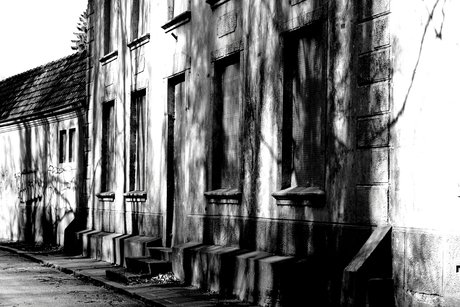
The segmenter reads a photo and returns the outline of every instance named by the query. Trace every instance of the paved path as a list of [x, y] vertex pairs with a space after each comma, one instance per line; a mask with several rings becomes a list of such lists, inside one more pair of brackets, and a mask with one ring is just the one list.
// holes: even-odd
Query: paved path
[[[226, 299], [215, 294], [205, 293], [193, 287], [187, 286], [169, 286], [165, 287], [148, 284], [124, 285], [107, 279], [105, 275], [106, 269], [113, 267], [110, 263], [77, 256], [70, 256], [61, 254], [53, 255], [28, 253], [0, 245], [0, 306], [45, 306], [49, 307], [72, 306], [134, 306], [183, 307], [211, 307], [224, 306], [243, 307], [256, 306], [233, 299]], [[92, 285], [87, 285], [75, 277], [91, 282]], [[115, 290], [118, 295], [105, 289]], [[128, 300], [125, 295], [136, 300]], [[68, 274], [67, 275], [57, 271], [56, 269]], [[103, 288], [94, 286], [96, 285], [105, 287]], [[147, 305], [142, 305], [141, 301]], [[19, 295], [23, 293], [27, 295]]]
[[80, 280], [71, 275], [65, 274], [57, 270], [38, 263], [31, 260], [9, 252], [0, 250], [0, 306], [45, 306], [49, 307], [70, 306], [147, 306], [139, 301], [121, 294], [117, 294], [110, 290]]

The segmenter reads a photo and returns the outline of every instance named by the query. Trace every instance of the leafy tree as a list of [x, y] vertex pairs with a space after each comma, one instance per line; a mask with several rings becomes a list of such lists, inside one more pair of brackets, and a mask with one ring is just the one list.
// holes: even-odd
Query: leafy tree
[[88, 15], [89, 17], [87, 10], [86, 10], [80, 15], [79, 20], [80, 20], [77, 25], [77, 28], [78, 32], [74, 32], [76, 39], [70, 41], [74, 44], [71, 47], [72, 50], [76, 50], [77, 51], [82, 52], [87, 49], [88, 23]]

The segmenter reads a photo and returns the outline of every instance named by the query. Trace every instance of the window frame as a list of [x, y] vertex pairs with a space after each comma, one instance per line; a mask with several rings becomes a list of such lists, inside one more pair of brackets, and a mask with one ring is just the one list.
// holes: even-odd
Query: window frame
[[110, 168], [115, 168], [116, 164], [115, 157], [115, 141], [116, 119], [116, 107], [115, 100], [110, 100], [102, 103], [102, 117], [101, 125], [102, 123], [101, 158], [101, 192], [108, 192], [113, 190], [114, 179], [112, 176], [115, 170]]
[[61, 129], [63, 130], [59, 130], [59, 163], [62, 164], [67, 163], [67, 156], [68, 158], [67, 151], [68, 142], [67, 139], [67, 129]]
[[130, 42], [136, 41], [148, 33], [149, 26], [150, 6], [150, 2], [146, 0], [131, 0], [131, 13], [130, 17], [131, 27], [129, 35]]
[[[292, 173], [294, 170], [294, 160], [292, 157], [294, 154], [294, 144], [292, 135], [297, 127], [294, 117], [295, 107], [292, 84], [296, 83], [298, 75], [294, 75], [294, 69], [291, 67], [301, 67], [300, 63], [296, 61], [291, 61], [294, 57], [293, 51], [292, 47], [300, 45], [310, 32], [321, 30], [320, 37], [322, 48], [319, 60], [321, 63], [320, 93], [312, 99], [305, 98], [299, 103], [308, 105], [315, 104], [320, 105], [319, 117], [320, 125], [319, 137], [320, 141], [319, 149], [322, 153], [321, 174], [301, 174], [306, 177], [317, 177], [309, 183], [302, 182], [295, 186], [308, 187], [317, 186], [315, 187], [324, 188], [325, 163], [325, 126], [326, 122], [325, 117], [326, 99], [326, 87], [325, 78], [326, 76], [324, 64], [325, 54], [325, 48], [323, 31], [321, 23], [317, 21], [310, 24], [299, 30], [291, 32], [284, 38], [283, 60], [285, 68], [283, 72], [283, 92], [282, 145], [282, 188], [286, 188], [293, 187], [295, 183], [292, 182]], [[305, 123], [316, 122], [316, 118], [312, 120], [311, 114], [307, 114], [304, 118]], [[319, 170], [312, 170], [310, 166], [306, 166], [309, 172], [314, 172]], [[311, 154], [311, 148], [308, 148], [308, 154]], [[314, 101], [319, 98], [320, 102]], [[304, 137], [304, 141], [308, 140]]]
[[[278, 184], [281, 189], [271, 194], [276, 200], [277, 205], [282, 206], [308, 206], [315, 207], [324, 205], [326, 197], [325, 193], [327, 180], [326, 179], [327, 153], [326, 148], [328, 140], [326, 135], [327, 123], [327, 97], [328, 89], [327, 84], [328, 52], [329, 46], [328, 39], [326, 11], [324, 10], [317, 18], [297, 28], [288, 29], [281, 33], [280, 38], [280, 44], [281, 48], [280, 57], [280, 80], [279, 85], [281, 93], [280, 110], [282, 115], [279, 117], [281, 130], [279, 136], [280, 140], [279, 145], [280, 160], [282, 162], [279, 168], [279, 177]], [[289, 148], [291, 145], [285, 142], [291, 133], [292, 119], [287, 121], [286, 104], [293, 102], [289, 100], [289, 95], [286, 88], [287, 78], [289, 66], [286, 62], [286, 58], [288, 54], [287, 50], [292, 39], [303, 37], [302, 31], [307, 31], [313, 26], [319, 26], [322, 32], [322, 87], [321, 89], [322, 93], [321, 134], [321, 146], [323, 155], [321, 181], [321, 185], [305, 186], [292, 186], [290, 178], [291, 173], [286, 171], [285, 156], [290, 155]]]
[[[168, 9], [167, 16], [167, 20], [172, 20], [190, 10], [191, 5], [191, 1], [189, 0], [167, 0], [167, 5]], [[179, 5], [184, 9], [180, 11], [177, 11], [177, 6], [178, 8], [177, 2], [179, 1], [184, 2]]]
[[111, 35], [112, 29], [111, 31], [112, 25], [112, 6], [113, 8], [112, 0], [104, 0], [103, 5], [103, 53], [104, 55], [108, 54], [113, 51], [112, 44], [112, 39]]
[[[148, 126], [147, 119], [148, 102], [147, 101], [146, 88], [134, 91], [131, 94], [130, 109], [130, 116], [129, 120], [130, 124], [129, 141], [129, 161], [128, 180], [129, 192], [137, 192], [146, 191], [147, 163], [147, 148], [148, 144], [147, 139]], [[134, 122], [133, 112], [139, 112], [139, 99], [141, 99], [142, 106], [143, 124], [142, 122], [143, 127], [139, 127], [139, 121]], [[142, 143], [142, 153], [141, 158], [139, 158], [139, 141], [138, 139], [140, 130], [142, 130], [144, 139]], [[138, 173], [140, 164], [142, 164], [142, 174]], [[136, 119], [139, 119], [139, 114], [136, 114]], [[141, 159], [144, 161], [139, 161]]]
[[69, 163], [73, 163], [76, 162], [76, 136], [77, 138], [76, 132], [76, 128], [69, 128], [68, 133], [68, 161]]
[[59, 133], [58, 144], [58, 164], [69, 164], [76, 163], [76, 159], [77, 153], [76, 154], [77, 144], [77, 129], [74, 127], [69, 127], [71, 128], [60, 129], [58, 135]]
[[[204, 194], [210, 204], [240, 204], [242, 199], [242, 192], [244, 176], [244, 158], [242, 154], [243, 150], [244, 132], [244, 112], [246, 103], [244, 89], [244, 74], [245, 60], [243, 44], [241, 44], [239, 49], [222, 57], [216, 58], [212, 56], [212, 82], [211, 91], [210, 122], [212, 129], [210, 136], [210, 143], [208, 164], [211, 171], [208, 176], [208, 190]], [[217, 181], [215, 176], [220, 176], [220, 172], [216, 171], [216, 152], [220, 150], [216, 148], [214, 140], [219, 137], [215, 132], [221, 128], [216, 129], [216, 103], [222, 103], [222, 98], [220, 98], [219, 77], [219, 72], [226, 63], [231, 63], [236, 61], [239, 65], [238, 77], [239, 87], [238, 100], [239, 98], [239, 107], [238, 111], [239, 115], [238, 152], [236, 155], [238, 158], [237, 182], [235, 186], [229, 187], [222, 187], [220, 183], [220, 177]]]

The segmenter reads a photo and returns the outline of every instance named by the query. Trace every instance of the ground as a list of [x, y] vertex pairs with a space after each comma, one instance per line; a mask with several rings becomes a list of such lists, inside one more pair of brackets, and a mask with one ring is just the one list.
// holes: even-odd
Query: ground
[[101, 287], [96, 286], [80, 280], [71, 275], [65, 274], [54, 269], [37, 263], [12, 253], [0, 250], [0, 306], [98, 306], [145, 306], [145, 304]]

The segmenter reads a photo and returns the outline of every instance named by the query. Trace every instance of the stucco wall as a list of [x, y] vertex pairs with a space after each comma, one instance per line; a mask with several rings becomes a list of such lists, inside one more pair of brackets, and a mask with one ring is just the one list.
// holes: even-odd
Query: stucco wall
[[[64, 245], [66, 228], [73, 222], [79, 206], [84, 201], [81, 197], [81, 171], [83, 164], [83, 156], [79, 155], [81, 142], [79, 140], [82, 117], [48, 122], [49, 119], [44, 119], [39, 123], [27, 122], [17, 126], [13, 125], [3, 128], [0, 132], [1, 155], [0, 166], [0, 176], [1, 180], [0, 191], [0, 202], [3, 208], [0, 214], [0, 238], [4, 240], [15, 240], [50, 243]], [[59, 130], [67, 130], [71, 128], [76, 128], [74, 162], [59, 163]]]
[[[459, 254], [453, 242], [457, 242], [459, 226], [455, 222], [459, 203], [458, 154], [460, 149], [452, 132], [458, 130], [455, 86], [459, 81], [454, 72], [459, 68], [456, 12], [460, 9], [454, 1], [319, 1], [220, 1], [213, 7], [203, 0], [190, 1], [190, 19], [177, 27], [162, 29], [168, 21], [168, 1], [151, 1], [147, 29], [150, 38], [136, 48], [129, 48], [130, 2], [114, 2], [113, 13], [117, 22], [116, 57], [109, 61], [100, 61], [105, 55], [102, 49], [102, 1], [93, 1], [92, 62], [89, 115], [88, 192], [88, 227], [108, 231], [166, 237], [167, 220], [168, 122], [168, 86], [181, 74], [186, 86], [186, 102], [174, 115], [182, 137], [176, 148], [178, 158], [175, 162], [174, 245], [192, 240], [213, 244], [231, 245], [308, 258], [328, 268], [324, 283], [336, 301], [339, 292], [341, 272], [370, 234], [372, 226], [393, 225], [394, 269], [398, 304], [412, 299], [435, 304], [435, 295], [455, 296], [450, 284], [459, 282], [452, 270]], [[304, 31], [312, 21], [320, 22], [324, 30], [326, 82], [325, 163], [325, 202], [318, 206], [279, 206], [271, 193], [282, 189], [283, 69], [283, 42], [288, 32]], [[203, 193], [212, 190], [212, 113], [216, 100], [214, 89], [216, 62], [230, 55], [239, 56], [242, 112], [240, 203], [217, 203], [208, 201]], [[129, 105], [132, 90], [146, 88], [148, 107], [147, 201], [138, 203], [133, 210], [122, 194], [127, 192], [129, 144]], [[101, 202], [94, 194], [101, 192], [101, 104], [115, 98], [116, 114], [116, 139], [115, 198], [113, 202]], [[443, 282], [437, 282], [439, 276], [444, 276]]]
[[[166, 93], [164, 61], [154, 61], [165, 57], [161, 55], [166, 52], [167, 45], [160, 48], [152, 48], [154, 37], [159, 37], [162, 32], [161, 28], [152, 26], [152, 20], [156, 20], [160, 4], [146, 1], [143, 13], [150, 17], [141, 22], [146, 22], [145, 33], [138, 33], [142, 39], [129, 48], [128, 44], [137, 40], [130, 37], [130, 23], [132, 2], [128, 1], [123, 3], [114, 1], [111, 9], [113, 50], [117, 53], [107, 60], [102, 59], [106, 55], [103, 47], [104, 37], [103, 1], [90, 1], [90, 52], [91, 64], [89, 92], [88, 135], [88, 175], [86, 184], [88, 188], [87, 221], [87, 228], [119, 233], [134, 233], [153, 236], [162, 236], [163, 213], [165, 206], [166, 190], [165, 181], [165, 138], [164, 140], [166, 104], [164, 97]], [[146, 201], [126, 202], [123, 194], [128, 193], [129, 146], [130, 104], [132, 91], [146, 90], [147, 121], [146, 192]], [[110, 170], [114, 175], [112, 183], [115, 198], [109, 202], [96, 197], [96, 193], [105, 192], [101, 186], [102, 169], [101, 165], [102, 155], [107, 154], [102, 152], [102, 111], [104, 102], [114, 100], [115, 120], [115, 150], [113, 154], [115, 161], [115, 169]], [[150, 34], [151, 40], [144, 34]], [[155, 44], [159, 43], [155, 38]]]
[[[190, 73], [191, 113], [199, 132], [188, 138], [192, 154], [189, 159], [186, 179], [194, 185], [187, 198], [191, 212], [190, 222], [196, 231], [190, 232], [188, 239], [201, 240], [205, 239], [217, 244], [240, 244], [246, 240], [245, 236], [232, 235], [233, 231], [248, 223], [265, 225], [284, 224], [288, 233], [295, 234], [292, 228], [297, 223], [316, 222], [370, 225], [386, 224], [387, 220], [387, 192], [380, 193], [380, 185], [373, 186], [374, 182], [382, 183], [378, 176], [388, 176], [388, 158], [382, 169], [372, 167], [372, 159], [383, 150], [387, 151], [388, 143], [383, 144], [382, 150], [366, 145], [357, 149], [355, 95], [360, 89], [358, 85], [359, 67], [358, 52], [354, 43], [358, 35], [358, 5], [333, 3], [327, 4], [320, 1], [305, 1], [295, 5], [273, 1], [259, 3], [227, 2], [211, 10], [209, 6], [200, 2], [192, 2], [192, 23], [184, 26], [192, 27], [189, 51], [192, 55], [192, 68]], [[326, 102], [327, 106], [326, 137], [326, 178], [325, 182], [326, 202], [318, 207], [279, 206], [270, 194], [281, 189], [281, 161], [283, 80], [283, 40], [286, 33], [301, 29], [312, 21], [311, 14], [320, 11], [327, 54], [326, 72], [327, 78]], [[243, 158], [242, 177], [242, 200], [239, 205], [208, 203], [201, 194], [212, 188], [209, 179], [210, 165], [208, 161], [200, 165], [199, 161], [210, 159], [210, 142], [212, 138], [210, 126], [211, 109], [215, 99], [212, 95], [213, 53], [229, 50], [234, 42], [243, 40], [243, 48], [239, 51], [244, 89], [242, 102], [243, 118], [242, 154]], [[261, 226], [264, 230], [257, 232], [257, 243], [251, 247], [274, 250], [270, 242], [278, 242], [270, 226]], [[236, 12], [236, 31], [221, 37], [215, 34], [221, 24]], [[295, 248], [290, 250], [277, 248], [280, 253], [295, 254]], [[279, 239], [295, 241], [294, 237], [284, 234]], [[220, 219], [219, 230], [208, 225]], [[359, 185], [364, 187], [363, 193], [356, 192]], [[363, 37], [362, 41], [372, 40], [372, 37]], [[383, 183], [388, 187], [388, 177]], [[204, 144], [207, 152], [201, 152]], [[383, 195], [383, 202], [377, 198]]]
[[457, 90], [457, 85], [460, 81], [456, 73], [460, 67], [460, 62], [458, 57], [460, 42], [457, 32], [460, 25], [457, 17], [460, 10], [459, 2], [453, 1], [430, 1], [422, 3], [415, 1], [392, 1], [391, 22], [392, 26], [393, 80], [393, 101], [392, 118], [390, 124], [394, 147], [392, 153], [393, 164], [392, 175], [390, 222], [395, 226], [394, 241], [394, 261], [395, 281], [398, 287], [397, 300], [413, 306], [456, 306], [460, 303], [457, 285], [460, 281], [457, 266], [460, 260], [458, 247], [459, 225], [456, 219], [460, 203], [458, 184], [460, 146], [455, 140], [459, 126], [457, 117], [459, 109]]

